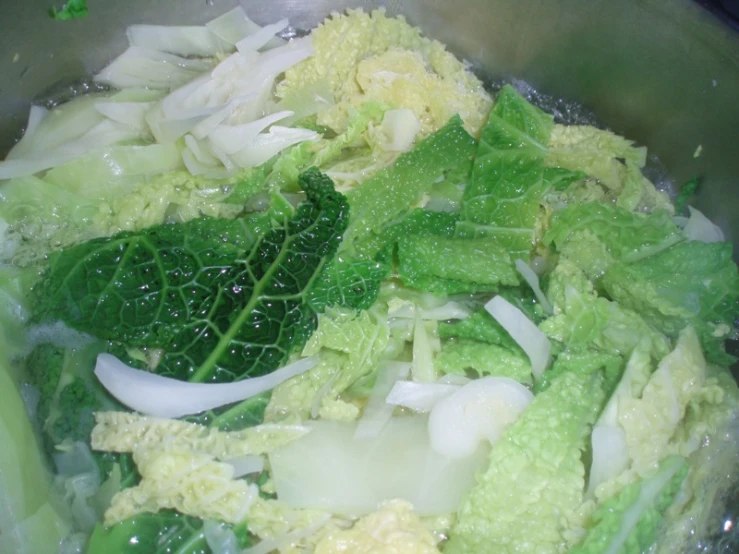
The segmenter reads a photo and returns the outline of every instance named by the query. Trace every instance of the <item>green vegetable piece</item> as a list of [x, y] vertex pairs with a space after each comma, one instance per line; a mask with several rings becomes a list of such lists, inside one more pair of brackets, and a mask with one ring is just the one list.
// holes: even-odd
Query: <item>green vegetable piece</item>
[[63, 251], [54, 257], [37, 293], [36, 318], [61, 319], [70, 326], [108, 340], [116, 340], [135, 347], [161, 348], [163, 352], [156, 373], [194, 381], [230, 381], [268, 373], [284, 362], [288, 355], [308, 338], [315, 325], [315, 316], [306, 301], [312, 283], [336, 250], [347, 224], [348, 206], [344, 196], [334, 191], [332, 181], [315, 170], [304, 171], [300, 180], [308, 200], [297, 208], [294, 217], [264, 233], [264, 219], [216, 220], [206, 218], [90, 241]]
[[462, 504], [445, 550], [449, 554], [480, 552], [510, 552], [546, 554], [562, 552], [571, 531], [569, 522], [577, 519], [576, 513], [583, 500], [585, 470], [581, 459], [589, 428], [597, 416], [605, 399], [601, 375], [585, 372], [567, 372], [559, 376], [548, 389], [537, 396], [517, 421], [510, 426], [491, 451], [489, 468], [478, 477], [477, 483]]
[[434, 366], [437, 371], [443, 374], [454, 374], [467, 375], [470, 371], [474, 373], [476, 377], [489, 376], [498, 376], [510, 378], [527, 385], [533, 385], [530, 362], [526, 356], [522, 354], [497, 345], [461, 339], [450, 341], [444, 344], [441, 351], [434, 359]]
[[471, 340], [477, 341], [493, 345], [499, 345], [511, 351], [524, 355], [523, 352], [514, 340], [508, 333], [485, 309], [476, 312], [462, 320], [451, 323], [441, 322], [438, 329], [439, 335], [442, 339], [448, 339], [453, 338]]
[[68, 0], [64, 5], [60, 11], [55, 7], [50, 7], [49, 14], [51, 18], [60, 21], [64, 21], [74, 19], [85, 18], [88, 14], [88, 10], [86, 0]]
[[662, 461], [658, 470], [652, 475], [624, 488], [618, 495], [609, 499], [599, 507], [592, 517], [592, 523], [582, 543], [571, 549], [568, 554], [640, 554], [649, 550], [654, 543], [665, 513], [679, 491], [680, 487], [688, 472], [688, 465], [682, 457], [672, 456]]
[[381, 281], [389, 276], [390, 268], [386, 263], [347, 256], [334, 258], [323, 270], [310, 290], [308, 302], [315, 311], [320, 312], [324, 311], [327, 307], [338, 306], [360, 310], [365, 310], [370, 308], [378, 298]]
[[700, 336], [707, 359], [711, 362], [726, 366], [732, 363], [733, 358], [725, 353], [723, 342], [735, 332], [735, 320], [739, 311], [739, 273], [732, 259], [732, 247], [730, 243], [707, 243], [688, 241], [677, 245], [659, 254], [637, 262], [616, 264], [610, 267], [603, 278], [602, 284], [606, 292], [621, 305], [638, 313], [651, 325], [673, 338], [688, 324], [693, 325]]
[[561, 169], [545, 168], [543, 163], [547, 143], [552, 127], [552, 117], [530, 104], [507, 84], [501, 91], [482, 134], [469, 183], [464, 193], [459, 231], [464, 236], [490, 236], [496, 238], [510, 251], [512, 256], [527, 258], [534, 244], [536, 226], [544, 195], [561, 180], [571, 182], [575, 174]]
[[692, 197], [699, 192], [701, 185], [701, 178], [696, 176], [685, 182], [680, 188], [680, 190], [674, 201], [675, 211], [678, 215], [684, 213], [689, 202]]
[[65, 441], [78, 441], [89, 442], [90, 433], [95, 424], [94, 411], [120, 409], [120, 404], [111, 397], [94, 377], [93, 372], [96, 356], [104, 349], [101, 343], [93, 343], [79, 348], [67, 349], [51, 344], [41, 344], [32, 351], [25, 363], [26, 369], [25, 376], [29, 384], [33, 385], [39, 392], [39, 401], [36, 413], [39, 427], [42, 431], [49, 453], [53, 453], [56, 446]]
[[[91, 536], [87, 550], [87, 554], [165, 554], [175, 552], [179, 554], [198, 554], [211, 552], [205, 537], [204, 521], [167, 510], [152, 514], [141, 514], [109, 527], [98, 525]], [[252, 544], [244, 524], [237, 527], [220, 523], [223, 529], [233, 530], [240, 549], [248, 547]]]
[[265, 411], [270, 401], [272, 391], [267, 391], [258, 395], [245, 400], [235, 405], [209, 411], [193, 416], [182, 418], [186, 421], [203, 425], [227, 432], [236, 431], [262, 424], [264, 420]]
[[623, 305], [598, 295], [593, 285], [579, 268], [567, 259], [563, 257], [549, 278], [548, 296], [554, 307], [554, 315], [541, 323], [540, 328], [549, 338], [557, 341], [572, 351], [595, 350], [628, 356], [644, 337], [648, 337], [654, 358], [658, 360], [670, 351], [669, 339], [650, 325], [636, 312]]
[[615, 261], [636, 261], [658, 253], [683, 240], [684, 236], [674, 223], [670, 214], [661, 210], [648, 214], [631, 212], [613, 205], [597, 203], [572, 204], [553, 215], [550, 227], [543, 239], [544, 244], [554, 244], [559, 252], [566, 256], [584, 270], [590, 278], [599, 278]]
[[501, 286], [512, 286], [520, 284], [509, 253], [494, 239], [450, 239], [432, 236], [408, 236], [401, 239], [398, 246], [399, 274], [405, 285], [439, 295], [466, 292], [494, 292]]
[[[0, 524], [0, 551], [17, 554], [53, 554], [57, 552], [61, 541], [70, 530], [66, 518], [57, 509], [59, 499], [54, 499], [46, 466], [27, 416], [25, 403], [11, 375], [11, 369], [3, 357], [0, 361], [0, 456], [0, 497], [2, 501]], [[5, 352], [5, 338], [0, 331], [0, 349]]]
[[[475, 150], [476, 142], [465, 130], [461, 119], [456, 115], [449, 123], [422, 141], [410, 151], [401, 155], [392, 166], [380, 171], [358, 188], [351, 191], [348, 196], [352, 211], [351, 221], [341, 250], [358, 248], [356, 243], [372, 233], [378, 233], [390, 222], [402, 216], [421, 200], [423, 194], [431, 188], [437, 178], [460, 165], [469, 164]], [[373, 257], [377, 252], [367, 252], [367, 257]]]
[[444, 212], [436, 212], [423, 209], [414, 209], [400, 222], [390, 226], [385, 229], [382, 234], [383, 241], [386, 243], [395, 243], [410, 235], [430, 235], [449, 238], [454, 237], [459, 219], [459, 215], [454, 213]]
[[535, 392], [538, 394], [548, 389], [559, 376], [566, 373], [573, 372], [580, 374], [591, 375], [599, 371], [603, 373], [603, 388], [609, 393], [615, 389], [619, 382], [624, 368], [624, 360], [618, 355], [594, 351], [577, 352], [565, 351], [558, 356], [552, 368], [544, 372], [541, 379], [536, 383]]
[[[637, 147], [629, 140], [608, 131], [591, 126], [574, 125], [570, 126], [555, 125], [550, 136], [545, 161], [546, 165], [581, 172], [589, 177], [594, 186], [590, 187], [593, 194], [600, 189], [604, 202], [612, 201], [622, 208], [629, 210], [652, 210], [660, 209], [672, 212], [673, 208], [666, 193], [658, 190], [641, 172], [646, 162], [647, 151], [646, 147]], [[597, 180], [597, 185], [592, 181]]]

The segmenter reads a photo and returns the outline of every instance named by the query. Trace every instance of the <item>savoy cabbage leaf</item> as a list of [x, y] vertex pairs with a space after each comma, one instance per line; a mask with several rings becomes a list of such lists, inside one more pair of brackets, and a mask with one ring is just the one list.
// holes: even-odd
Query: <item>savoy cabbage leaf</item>
[[465, 130], [460, 117], [454, 117], [443, 127], [422, 141], [410, 151], [401, 155], [393, 165], [380, 171], [347, 195], [352, 209], [351, 221], [341, 248], [342, 252], [356, 250], [368, 258], [377, 255], [377, 248], [367, 248], [365, 244], [369, 238], [383, 231], [388, 224], [410, 212], [412, 207], [421, 201], [424, 193], [428, 192], [438, 178], [461, 165], [468, 166], [476, 148], [476, 142]]
[[684, 235], [677, 227], [667, 211], [659, 210], [650, 214], [631, 212], [617, 206], [593, 202], [571, 205], [553, 214], [550, 228], [542, 239], [545, 244], [554, 244], [559, 252], [574, 262], [592, 278], [599, 278], [611, 264], [618, 261], [635, 261], [656, 254], [685, 239]]
[[505, 246], [514, 256], [526, 257], [532, 249], [542, 202], [546, 193], [562, 181], [571, 181], [580, 177], [580, 173], [544, 166], [546, 147], [552, 127], [552, 117], [530, 104], [510, 86], [505, 86], [500, 92], [487, 124], [483, 130], [469, 183], [464, 193], [459, 231], [466, 236], [493, 236]]
[[280, 222], [273, 228], [265, 230], [266, 219], [217, 220], [204, 218], [181, 224], [162, 225], [138, 233], [123, 233], [110, 238], [96, 239], [57, 253], [37, 289], [36, 314], [37, 319], [60, 319], [70, 326], [106, 340], [120, 341], [130, 346], [162, 349], [162, 355], [155, 369], [157, 373], [193, 381], [229, 381], [269, 373], [283, 363], [289, 354], [309, 337], [315, 325], [315, 315], [306, 301], [313, 282], [336, 250], [347, 225], [348, 207], [345, 197], [334, 190], [332, 181], [315, 170], [303, 172], [300, 181], [308, 200], [297, 208], [293, 217]]
[[733, 358], [724, 351], [724, 340], [736, 335], [736, 319], [739, 312], [739, 273], [732, 259], [732, 245], [728, 243], [705, 243], [694, 241], [685, 241], [654, 256], [638, 261], [615, 264], [608, 269], [603, 278], [603, 288], [619, 304], [638, 313], [650, 324], [669, 336], [676, 336], [688, 324], [693, 325], [700, 337], [708, 361], [726, 366], [731, 365]]
[[496, 292], [500, 286], [514, 286], [520, 284], [509, 253], [499, 242], [492, 238], [443, 238], [445, 237], [411, 235], [401, 239], [398, 246], [399, 274], [405, 285], [439, 295], [467, 292]]
[[[215, 522], [206, 524], [201, 520], [169, 510], [165, 510], [157, 513], [148, 514], [140, 514], [109, 527], [98, 525], [91, 536], [87, 550], [88, 554], [105, 554], [113, 552], [124, 554], [163, 554], [173, 552], [184, 554], [198, 554], [212, 552], [206, 537], [206, 526]], [[245, 525], [233, 526], [221, 523], [216, 525], [224, 530], [232, 530], [238, 547], [244, 548], [252, 545]]]

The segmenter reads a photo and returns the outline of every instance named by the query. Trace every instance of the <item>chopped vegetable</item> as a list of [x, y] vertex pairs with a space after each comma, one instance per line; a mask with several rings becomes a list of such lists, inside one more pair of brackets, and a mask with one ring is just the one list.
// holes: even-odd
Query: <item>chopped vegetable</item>
[[54, 19], [60, 21], [64, 21], [79, 18], [85, 18], [89, 14], [88, 10], [86, 0], [67, 0], [60, 11], [56, 7], [51, 7], [48, 14]]
[[[489, 466], [463, 501], [445, 551], [453, 554], [459, 552], [478, 552], [492, 549], [527, 552], [561, 552], [570, 542], [570, 526], [576, 523], [576, 513], [583, 500], [584, 473], [582, 454], [589, 425], [595, 420], [605, 395], [598, 374], [567, 372], [558, 377], [547, 390], [537, 395], [518, 420], [508, 428], [492, 450]], [[548, 429], [543, 437], [541, 429]]]
[[468, 457], [476, 451], [483, 440], [487, 440], [493, 445], [500, 439], [506, 428], [516, 421], [533, 399], [533, 394], [524, 386], [514, 380], [503, 377], [485, 377], [470, 382], [435, 404], [429, 416], [429, 433], [432, 448], [442, 455], [457, 459]]
[[258, 488], [242, 480], [233, 480], [234, 468], [230, 464], [213, 461], [212, 456], [168, 448], [162, 451], [155, 448], [137, 450], [133, 456], [142, 479], [138, 485], [123, 490], [115, 495], [105, 515], [105, 524], [109, 526], [142, 513], [154, 513], [164, 509], [175, 509], [181, 513], [205, 519], [213, 518], [234, 524], [242, 523], [258, 494]]
[[568, 551], [573, 554], [614, 554], [625, 551], [641, 552], [651, 546], [657, 536], [662, 518], [678, 492], [687, 472], [687, 466], [684, 460], [678, 457], [672, 457], [666, 459], [655, 474], [625, 489], [615, 497], [606, 502], [593, 516], [592, 527], [582, 543]]
[[419, 412], [430, 412], [437, 403], [460, 389], [460, 385], [441, 383], [423, 383], [398, 380], [387, 395], [384, 402], [393, 406], [401, 406]]
[[522, 311], [500, 296], [496, 296], [485, 305], [485, 309], [494, 317], [526, 353], [531, 363], [532, 373], [535, 379], [539, 379], [550, 362], [551, 344], [547, 338]]
[[478, 377], [490, 376], [508, 377], [528, 386], [533, 383], [531, 364], [525, 354], [494, 344], [465, 339], [456, 339], [447, 342], [443, 345], [441, 351], [434, 360], [434, 364], [437, 370], [444, 374], [467, 375], [471, 372]]
[[439, 554], [435, 538], [417, 515], [413, 513], [411, 504], [403, 501], [393, 501], [384, 504], [375, 512], [364, 517], [355, 523], [351, 529], [327, 534], [316, 546], [315, 554], [340, 554], [346, 552], [367, 554], [386, 551], [410, 554]]
[[[285, 18], [259, 26], [239, 6], [203, 25], [163, 26], [142, 22], [127, 28], [128, 49], [95, 76], [98, 87], [65, 103], [31, 107], [25, 133], [0, 164], [0, 352], [0, 512], [0, 552], [38, 553], [331, 554], [347, 551], [369, 554], [512, 552], [519, 554], [668, 553], [710, 549], [739, 475], [739, 393], [727, 347], [738, 337], [739, 275], [723, 231], [693, 207], [684, 212], [698, 180], [686, 184], [675, 204], [646, 177], [648, 150], [606, 129], [561, 123], [538, 107], [542, 97], [517, 80], [490, 94], [465, 63], [400, 17], [354, 9], [332, 15], [305, 36]], [[61, 19], [86, 14], [85, 2], [69, 2], [52, 16]]]
[[688, 221], [683, 230], [688, 239], [707, 243], [720, 242], [725, 241], [725, 236], [722, 230], [712, 222], [701, 212], [691, 206], [688, 206], [690, 216]]
[[140, 448], [152, 448], [162, 444], [185, 451], [206, 453], [219, 460], [231, 460], [250, 455], [264, 454], [270, 450], [284, 445], [308, 433], [310, 429], [304, 426], [267, 424], [254, 426], [238, 431], [223, 431], [199, 424], [170, 419], [143, 416], [126, 412], [105, 411], [96, 414], [96, 424], [91, 434], [91, 442], [93, 449], [100, 451], [115, 452], [132, 452]]
[[437, 453], [431, 446], [428, 433], [428, 418], [424, 416], [392, 417], [379, 435], [372, 438], [356, 438], [357, 424], [325, 421], [312, 422], [309, 434], [268, 455], [278, 498], [293, 508], [323, 509], [335, 514], [362, 515], [375, 511], [381, 502], [401, 498], [410, 501], [420, 516], [447, 514], [456, 510], [463, 496], [474, 483], [476, 472], [484, 465], [488, 450], [483, 445], [469, 456], [459, 459], [451, 459]]
[[[348, 212], [345, 198], [334, 190], [330, 180], [316, 171], [307, 171], [300, 178], [309, 199], [297, 209], [293, 218], [268, 231], [262, 228], [262, 219], [227, 220], [199, 219], [183, 224], [165, 225], [137, 233], [124, 233], [115, 237], [90, 241], [58, 253], [38, 290], [37, 317], [60, 318], [72, 327], [132, 346], [163, 349], [155, 373], [198, 382], [232, 380], [266, 374], [285, 362], [288, 352], [306, 341], [316, 320], [303, 299], [314, 277], [334, 253], [347, 222]], [[272, 320], [268, 308], [281, 310], [281, 321]], [[240, 259], [250, 260], [242, 266]]]
[[652, 257], [639, 261], [614, 265], [604, 275], [602, 284], [607, 293], [620, 304], [637, 312], [649, 323], [669, 336], [676, 336], [688, 323], [694, 326], [699, 335], [708, 360], [727, 367], [734, 359], [724, 351], [724, 340], [735, 334], [736, 315], [739, 311], [739, 273], [732, 259], [732, 249], [729, 243], [709, 243], [686, 241]]
[[295, 376], [310, 370], [316, 365], [317, 359], [306, 358], [262, 376], [244, 379], [236, 383], [202, 383], [186, 382], [129, 367], [113, 356], [106, 354], [99, 354], [94, 374], [107, 390], [111, 394], [127, 407], [147, 415], [175, 418], [198, 413], [238, 402], [255, 396], [266, 391]]

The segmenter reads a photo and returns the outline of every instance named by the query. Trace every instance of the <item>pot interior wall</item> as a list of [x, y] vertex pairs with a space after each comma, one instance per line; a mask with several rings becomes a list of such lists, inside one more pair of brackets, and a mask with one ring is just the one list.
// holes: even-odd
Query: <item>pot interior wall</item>
[[[334, 10], [385, 5], [390, 13], [402, 13], [429, 35], [448, 44], [452, 51], [470, 61], [485, 79], [520, 78], [549, 95], [578, 102], [596, 114], [600, 123], [649, 147], [677, 185], [696, 175], [705, 179], [697, 205], [725, 229], [736, 246], [739, 239], [739, 58], [739, 35], [689, 0], [467, 0], [339, 1], [257, 0], [242, 2], [252, 18], [261, 24], [288, 15], [294, 27], [308, 29]], [[91, 3], [88, 19], [56, 23], [47, 16], [49, 0], [2, 1], [0, 39], [0, 156], [9, 149], [22, 129], [31, 102], [61, 91], [98, 69], [126, 47], [124, 28], [132, 23], [200, 24], [236, 5], [234, 0], [125, 1], [99, 0]], [[693, 157], [700, 145], [701, 156]]]

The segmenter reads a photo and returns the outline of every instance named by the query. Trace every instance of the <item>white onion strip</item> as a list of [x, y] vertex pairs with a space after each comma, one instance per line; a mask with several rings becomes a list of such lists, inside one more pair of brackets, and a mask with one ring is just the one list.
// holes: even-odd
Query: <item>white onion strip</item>
[[244, 400], [268, 390], [293, 377], [312, 369], [318, 363], [316, 358], [305, 358], [266, 375], [231, 383], [210, 384], [185, 382], [129, 367], [112, 355], [105, 353], [98, 355], [95, 374], [106, 390], [127, 407], [144, 414], [160, 417], [176, 418], [201, 412]]
[[430, 412], [436, 403], [452, 394], [461, 388], [461, 385], [438, 383], [422, 383], [411, 381], [397, 381], [386, 398], [386, 403], [391, 405], [404, 407], [419, 412]]
[[709, 243], [725, 241], [725, 236], [721, 228], [716, 225], [701, 212], [691, 206], [688, 206], [690, 216], [683, 230], [687, 236], [688, 240]]
[[523, 350], [529, 358], [532, 366], [532, 373], [535, 379], [539, 379], [549, 364], [551, 352], [551, 344], [549, 340], [527, 316], [519, 309], [500, 296], [496, 296], [485, 305], [485, 309], [497, 320]]
[[550, 315], [553, 313], [553, 307], [540, 287], [539, 278], [536, 272], [524, 261], [518, 258], [515, 262], [516, 269], [531, 288], [535, 295], [545, 314]]

